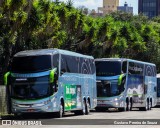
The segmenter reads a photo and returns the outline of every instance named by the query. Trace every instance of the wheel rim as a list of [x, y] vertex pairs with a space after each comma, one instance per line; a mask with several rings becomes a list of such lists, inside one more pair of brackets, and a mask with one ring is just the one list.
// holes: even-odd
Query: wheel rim
[[132, 103], [130, 103], [130, 110], [132, 110]]
[[148, 105], [148, 110], [151, 110], [151, 102], [149, 102]]
[[89, 114], [90, 110], [90, 105], [88, 101], [87, 103], [87, 114]]
[[130, 111], [131, 104], [129, 102], [128, 105], [128, 111]]
[[146, 101], [145, 109], [148, 110], [148, 101]]
[[85, 101], [83, 101], [83, 111], [82, 109], [84, 115], [86, 112], [85, 105]]
[[60, 117], [64, 116], [63, 115], [63, 107], [64, 106], [60, 105]]
[[127, 105], [125, 101], [124, 105], [125, 103], [124, 107], [124, 111], [128, 110], [127, 109]]

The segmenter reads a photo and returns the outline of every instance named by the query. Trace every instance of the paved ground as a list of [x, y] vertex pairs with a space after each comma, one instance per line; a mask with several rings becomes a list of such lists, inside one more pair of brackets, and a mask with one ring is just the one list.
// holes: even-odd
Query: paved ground
[[[6, 118], [4, 119], [15, 121], [15, 122], [22, 121], [22, 122], [27, 121], [25, 122], [32, 121], [41, 121], [42, 125], [49, 125], [47, 126], [35, 126], [38, 128], [42, 127], [46, 127], [49, 128], [54, 126], [52, 125], [56, 125], [56, 128], [63, 128], [61, 127], [70, 128], [90, 128], [92, 124], [92, 128], [96, 128], [100, 127], [102, 128], [106, 127], [106, 123], [107, 124], [107, 128], [160, 128], [160, 112], [160, 108], [152, 108], [152, 110], [150, 111], [140, 111], [136, 109], [133, 110], [129, 112], [119, 112], [115, 110], [107, 111], [103, 112], [99, 112], [93, 111], [88, 115], [81, 115], [77, 116], [72, 113], [67, 112], [63, 118], [62, 119], [58, 119], [52, 114], [48, 115], [50, 114], [31, 115], [33, 114], [28, 115], [25, 117], [13, 118], [15, 117]], [[135, 125], [123, 125], [121, 124], [126, 124], [128, 123], [132, 124], [137, 124]], [[21, 125], [11, 126], [14, 127], [18, 127], [18, 128], [22, 127]], [[143, 123], [149, 124], [151, 125], [139, 125]], [[156, 123], [156, 121], [159, 125], [152, 125]], [[3, 126], [5, 125], [1, 126], [0, 127], [5, 127]]]

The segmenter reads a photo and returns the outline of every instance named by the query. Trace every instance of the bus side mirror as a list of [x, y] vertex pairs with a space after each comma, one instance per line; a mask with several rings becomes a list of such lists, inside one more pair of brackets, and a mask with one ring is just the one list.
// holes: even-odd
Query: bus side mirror
[[6, 72], [8, 73], [5, 73], [4, 78], [4, 85], [8, 85], [8, 78], [10, 74], [10, 72]]
[[126, 80], [126, 76], [123, 74], [122, 73], [119, 77], [118, 82], [118, 84], [120, 91], [121, 92], [125, 90], [124, 85]]
[[123, 74], [121, 74], [118, 79], [118, 86], [120, 86], [125, 83], [125, 78], [127, 77]]
[[51, 70], [50, 73], [50, 83], [53, 83], [55, 78], [55, 75], [57, 71], [57, 68], [55, 68]]

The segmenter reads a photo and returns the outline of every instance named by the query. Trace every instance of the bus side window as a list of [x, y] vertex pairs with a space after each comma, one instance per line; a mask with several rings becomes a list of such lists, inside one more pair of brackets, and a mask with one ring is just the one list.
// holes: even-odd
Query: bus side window
[[67, 61], [65, 55], [61, 55], [61, 68], [60, 75], [64, 74], [62, 73], [68, 72], [67, 67]]
[[59, 54], [55, 54], [54, 56], [53, 54], [53, 68], [54, 68], [59, 66]]
[[57, 68], [57, 70], [54, 74], [54, 78], [53, 87], [53, 91], [56, 92], [57, 92], [58, 88], [58, 75], [59, 67], [58, 69], [59, 65], [59, 54], [55, 54], [54, 56], [53, 54], [53, 68]]
[[126, 73], [127, 69], [127, 61], [123, 61], [122, 66], [122, 73]]

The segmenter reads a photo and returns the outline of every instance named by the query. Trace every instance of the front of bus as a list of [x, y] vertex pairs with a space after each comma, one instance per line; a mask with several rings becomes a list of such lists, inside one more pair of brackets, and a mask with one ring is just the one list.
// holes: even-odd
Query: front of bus
[[[117, 108], [122, 108], [125, 106], [123, 93], [124, 91], [125, 78], [126, 78], [124, 73], [122, 73], [122, 61], [121, 59], [116, 60], [114, 59], [97, 59], [95, 62], [96, 66], [96, 70], [97, 88], [97, 111], [98, 109]], [[126, 66], [124, 66], [124, 68], [123, 70], [126, 70]], [[128, 64], [125, 61], [125, 65]]]
[[51, 80], [51, 76], [54, 77], [54, 71], [55, 73], [55, 69], [52, 68], [51, 54], [41, 55], [23, 55], [19, 54], [14, 56], [11, 68], [10, 76], [11, 94], [11, 109], [13, 114], [25, 113], [34, 112], [32, 113], [39, 112], [52, 112], [53, 105], [51, 102], [52, 97], [54, 93], [53, 77]]

